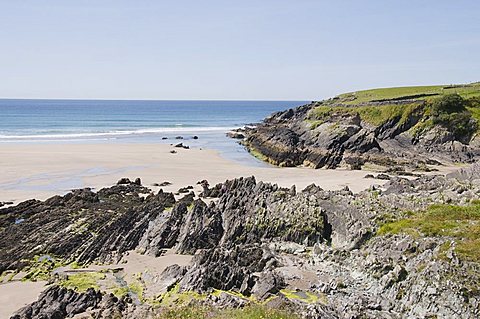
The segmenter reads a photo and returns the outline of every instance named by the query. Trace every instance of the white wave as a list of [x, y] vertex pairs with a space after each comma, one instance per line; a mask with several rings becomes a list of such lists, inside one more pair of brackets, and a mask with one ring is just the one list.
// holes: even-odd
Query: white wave
[[188, 133], [203, 132], [224, 131], [226, 132], [235, 128], [236, 127], [165, 127], [163, 128], [152, 128], [132, 130], [122, 130], [103, 132], [73, 133], [44, 134], [26, 135], [10, 135], [0, 134], [0, 140], [14, 140], [35, 139], [33, 140], [42, 139], [72, 139], [79, 138], [112, 137], [116, 137], [134, 135], [141, 135], [165, 133]]

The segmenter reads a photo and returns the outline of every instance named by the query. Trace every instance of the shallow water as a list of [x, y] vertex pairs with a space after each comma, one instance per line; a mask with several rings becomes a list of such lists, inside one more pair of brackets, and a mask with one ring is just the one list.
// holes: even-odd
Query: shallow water
[[[0, 99], [0, 144], [11, 143], [165, 143], [183, 143], [192, 147], [215, 149], [224, 157], [250, 165], [266, 165], [252, 157], [234, 140], [226, 137], [225, 133], [232, 129], [259, 122], [274, 112], [294, 107], [306, 103], [302, 101], [125, 101], [103, 100], [18, 100]], [[184, 140], [175, 140], [176, 136], [183, 136]], [[191, 138], [198, 135], [197, 141]]]

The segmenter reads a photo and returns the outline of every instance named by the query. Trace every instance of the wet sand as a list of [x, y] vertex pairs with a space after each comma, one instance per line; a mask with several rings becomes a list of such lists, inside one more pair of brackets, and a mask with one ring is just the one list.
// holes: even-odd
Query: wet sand
[[[299, 190], [310, 184], [314, 183], [326, 189], [338, 189], [347, 186], [355, 192], [362, 190], [373, 184], [382, 184], [386, 181], [364, 178], [368, 171], [351, 171], [346, 169], [328, 170], [315, 170], [307, 168], [280, 168], [272, 166], [259, 167], [246, 165], [223, 158], [214, 150], [184, 149], [162, 144], [45, 144], [29, 145], [15, 144], [13, 145], [0, 145], [0, 202], [12, 201], [16, 203], [30, 198], [43, 199], [59, 194], [63, 194], [74, 188], [91, 187], [97, 189], [115, 184], [122, 177], [141, 178], [144, 185], [149, 187], [154, 183], [169, 181], [172, 185], [162, 188], [166, 191], [175, 191], [182, 187], [189, 185], [195, 186], [196, 182], [205, 179], [212, 185], [233, 178], [253, 175], [259, 180], [276, 183], [285, 188], [295, 184]], [[172, 149], [178, 153], [172, 154]]]

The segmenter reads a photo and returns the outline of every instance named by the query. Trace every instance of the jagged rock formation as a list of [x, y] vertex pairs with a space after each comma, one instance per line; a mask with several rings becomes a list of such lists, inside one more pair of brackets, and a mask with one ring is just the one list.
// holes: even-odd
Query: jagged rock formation
[[77, 292], [56, 286], [46, 289], [40, 296], [38, 300], [30, 305], [22, 309], [13, 316], [12, 319], [43, 318], [61, 318], [72, 317], [77, 314], [85, 312], [89, 308], [97, 307], [97, 305], [102, 301], [102, 294], [90, 288], [86, 293], [82, 294], [76, 293]]
[[57, 286], [53, 286], [46, 289], [39, 297], [37, 301], [19, 310], [11, 319], [23, 319], [42, 318], [55, 319], [70, 318], [74, 317], [78, 319], [96, 318], [101, 319], [107, 319], [127, 317], [132, 318], [145, 318], [155, 312], [147, 305], [139, 306], [135, 306], [129, 297], [118, 298], [112, 294], [105, 294], [90, 288], [85, 292], [81, 293], [68, 289]]
[[[279, 304], [293, 309], [304, 318], [432, 318], [475, 318], [480, 315], [479, 262], [473, 258], [464, 258], [456, 248], [458, 244], [456, 237], [411, 235], [407, 233], [379, 234], [378, 229], [385, 221], [406, 218], [412, 215], [405, 212], [422, 210], [434, 203], [465, 205], [478, 198], [480, 191], [480, 169], [475, 165], [470, 168], [448, 176], [423, 176], [414, 180], [394, 176], [382, 190], [375, 188], [355, 194], [348, 190], [327, 191], [313, 185], [299, 191], [257, 181], [252, 177], [235, 179], [209, 188], [206, 182], [202, 195], [214, 198], [209, 205], [189, 193], [177, 202], [172, 194], [162, 193], [140, 196], [148, 191], [135, 183], [120, 184], [94, 193], [89, 190], [75, 191], [63, 197], [55, 197], [44, 202], [31, 201], [0, 210], [1, 226], [0, 240], [3, 248], [0, 259], [3, 269], [22, 269], [21, 260], [40, 253], [56, 254], [70, 260], [89, 261], [115, 260], [127, 250], [132, 249], [154, 256], [160, 256], [166, 248], [174, 249], [177, 253], [194, 254], [192, 262], [186, 267], [171, 265], [154, 281], [168, 292], [154, 300], [160, 305], [174, 294], [181, 296], [203, 296], [189, 301], [220, 307], [240, 307], [258, 300], [273, 308]], [[99, 318], [109, 318], [100, 314], [116, 314], [125, 318], [151, 315], [159, 311], [146, 300], [135, 302], [90, 290], [82, 294], [59, 288], [49, 288], [37, 302], [21, 310], [15, 318], [64, 318], [77, 313], [96, 312]], [[88, 232], [77, 234], [74, 225], [85, 218], [89, 219]], [[467, 224], [475, 225], [478, 221], [472, 220]]]
[[[315, 102], [274, 114], [253, 128], [246, 128], [243, 133], [246, 137], [242, 143], [255, 155], [275, 165], [284, 166], [306, 166], [316, 168], [335, 168], [342, 165], [347, 165], [354, 169], [358, 169], [366, 163], [372, 163], [386, 167], [396, 165], [411, 169], [425, 169], [426, 164], [458, 162], [473, 162], [476, 155], [480, 154], [477, 119], [474, 115], [479, 106], [480, 86], [476, 83], [458, 88], [445, 87], [425, 88], [426, 93], [413, 95], [408, 92], [418, 92], [419, 88], [398, 88], [363, 91], [341, 95], [335, 98], [319, 102]], [[458, 92], [467, 98], [459, 101], [462, 105], [460, 109], [456, 109], [457, 100], [448, 94]], [[442, 99], [447, 99], [448, 103], [442, 104]], [[435, 109], [438, 104], [441, 110]]]
[[[139, 185], [138, 182], [123, 182], [113, 187], [102, 189], [97, 194], [88, 189], [76, 190], [64, 196], [55, 196], [43, 202], [35, 200], [25, 201], [16, 206], [0, 210], [0, 272], [9, 269], [19, 269], [26, 265], [24, 260], [28, 260], [37, 255], [49, 254], [71, 260], [76, 260], [80, 263], [86, 263], [94, 261], [111, 261], [118, 260], [122, 253], [135, 248], [143, 235], [150, 221], [154, 219], [167, 207], [172, 206], [175, 201], [173, 194], [160, 192], [156, 195], [151, 194], [149, 190]], [[149, 194], [146, 198], [140, 197], [142, 193]]]

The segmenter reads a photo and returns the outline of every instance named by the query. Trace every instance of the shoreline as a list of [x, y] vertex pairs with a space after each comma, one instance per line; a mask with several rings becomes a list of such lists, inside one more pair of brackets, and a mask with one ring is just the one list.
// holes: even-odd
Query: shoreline
[[[96, 189], [113, 185], [121, 178], [126, 177], [133, 179], [140, 177], [144, 185], [156, 191], [161, 187], [151, 185], [167, 181], [173, 184], [162, 188], [166, 191], [175, 192], [180, 188], [192, 185], [197, 191], [202, 189], [195, 183], [206, 179], [212, 186], [225, 180], [245, 176], [254, 176], [259, 181], [276, 183], [284, 188], [294, 185], [300, 190], [313, 183], [325, 189], [331, 190], [340, 189], [347, 186], [355, 193], [372, 186], [385, 184], [386, 180], [368, 179], [363, 177], [371, 171], [366, 170], [354, 171], [341, 168], [334, 170], [303, 168], [282, 168], [271, 166], [256, 166], [244, 165], [239, 162], [227, 159], [214, 150], [197, 148], [185, 149], [166, 144], [155, 144], [119, 143], [103, 144], [14, 144], [0, 146], [0, 164], [3, 169], [0, 179], [0, 202], [11, 202], [15, 204], [31, 198], [44, 200], [52, 196], [65, 194], [72, 189], [88, 187]], [[460, 167], [442, 167], [438, 173], [443, 174], [456, 170]], [[173, 149], [176, 153], [172, 154]]]

